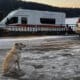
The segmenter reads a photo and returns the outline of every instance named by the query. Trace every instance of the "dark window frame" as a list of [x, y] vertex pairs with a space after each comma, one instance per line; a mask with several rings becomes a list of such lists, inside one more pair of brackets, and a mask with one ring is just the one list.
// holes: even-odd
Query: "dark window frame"
[[52, 18], [40, 18], [41, 25], [42, 24], [56, 24], [56, 19]]
[[21, 24], [27, 24], [27, 18], [25, 17], [21, 17]]
[[18, 23], [18, 17], [13, 17], [9, 19], [7, 19], [6, 24], [13, 24]]

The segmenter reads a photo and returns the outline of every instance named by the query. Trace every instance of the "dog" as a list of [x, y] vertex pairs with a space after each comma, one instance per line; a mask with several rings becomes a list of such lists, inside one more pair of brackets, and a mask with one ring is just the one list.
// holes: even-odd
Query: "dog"
[[26, 45], [22, 43], [14, 43], [13, 47], [11, 49], [5, 57], [2, 65], [2, 71], [3, 75], [6, 75], [13, 72], [17, 70], [19, 71], [21, 68], [20, 69], [20, 65], [21, 51], [24, 50], [22, 49], [26, 47]]

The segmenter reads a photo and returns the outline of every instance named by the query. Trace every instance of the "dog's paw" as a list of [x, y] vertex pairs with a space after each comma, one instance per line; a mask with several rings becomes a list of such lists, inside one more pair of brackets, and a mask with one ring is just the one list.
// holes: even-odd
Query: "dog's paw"
[[18, 78], [16, 77], [21, 77], [25, 75], [25, 72], [22, 70], [18, 70], [12, 73], [14, 78], [15, 77]]
[[9, 73], [5, 73], [7, 74], [2, 74], [2, 76], [9, 77], [13, 76], [13, 74]]
[[21, 77], [25, 75], [25, 72], [23, 70], [19, 70], [19, 71], [10, 72], [5, 74], [2, 74], [2, 76], [9, 77], [17, 78]]

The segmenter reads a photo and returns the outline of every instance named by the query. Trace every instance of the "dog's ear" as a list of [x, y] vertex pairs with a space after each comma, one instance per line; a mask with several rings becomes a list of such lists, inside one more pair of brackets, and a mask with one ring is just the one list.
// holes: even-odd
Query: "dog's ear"
[[18, 46], [18, 43], [15, 43], [15, 46]]

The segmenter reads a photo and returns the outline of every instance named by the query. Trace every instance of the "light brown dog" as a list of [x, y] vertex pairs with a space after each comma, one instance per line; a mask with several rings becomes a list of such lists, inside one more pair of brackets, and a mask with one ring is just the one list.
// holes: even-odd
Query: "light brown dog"
[[6, 56], [5, 58], [4, 56], [4, 60], [2, 65], [2, 69], [3, 75], [9, 74], [10, 73], [16, 70], [20, 70], [20, 60], [21, 54], [21, 50], [27, 46], [22, 43], [15, 43], [11, 49]]

